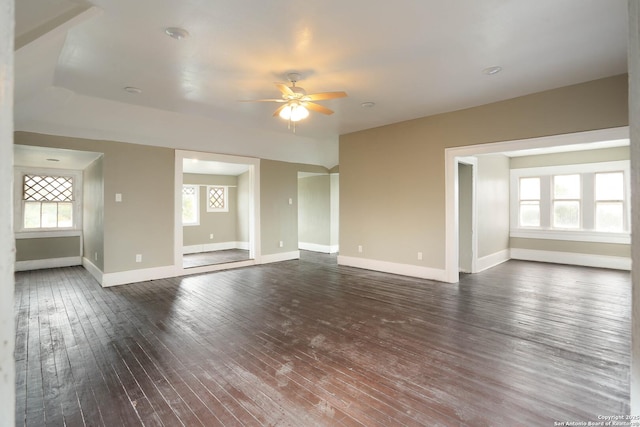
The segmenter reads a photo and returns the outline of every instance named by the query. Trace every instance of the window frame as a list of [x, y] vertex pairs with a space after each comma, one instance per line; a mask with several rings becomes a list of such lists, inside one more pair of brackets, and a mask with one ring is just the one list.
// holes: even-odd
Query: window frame
[[[207, 185], [206, 188], [206, 199], [205, 197], [206, 202], [207, 212], [229, 212], [229, 200], [228, 196], [229, 192], [229, 186], [221, 185]], [[210, 207], [209, 198], [211, 188], [223, 188], [224, 205], [222, 208], [218, 208]]]
[[[195, 203], [196, 221], [192, 223], [186, 223], [182, 220], [182, 226], [200, 226], [200, 185], [196, 184], [184, 184], [181, 187], [183, 192], [184, 190], [185, 187], [190, 187], [194, 188], [195, 192]], [[181, 200], [184, 204], [184, 192], [181, 193]], [[181, 219], [183, 218], [181, 215]]]
[[[630, 160], [607, 162], [511, 169], [510, 186], [511, 190], [510, 214], [511, 228], [510, 237], [592, 242], [629, 244], [631, 240], [630, 209]], [[595, 231], [595, 211], [596, 207], [595, 192], [595, 174], [610, 172], [622, 172], [624, 185], [623, 194], [623, 232]], [[553, 176], [580, 174], [581, 180], [580, 215], [580, 227], [576, 229], [572, 228], [556, 228], [552, 227], [553, 219]], [[519, 217], [519, 179], [531, 177], [539, 177], [541, 186], [540, 226], [520, 226]]]
[[[83, 190], [83, 172], [79, 170], [48, 168], [14, 167], [14, 210], [15, 212], [14, 225], [16, 233], [34, 235], [58, 235], [78, 232], [82, 230]], [[24, 228], [25, 201], [23, 197], [24, 181], [24, 175], [63, 177], [71, 177], [73, 181], [72, 219], [72, 227], [50, 227], [28, 228]]]

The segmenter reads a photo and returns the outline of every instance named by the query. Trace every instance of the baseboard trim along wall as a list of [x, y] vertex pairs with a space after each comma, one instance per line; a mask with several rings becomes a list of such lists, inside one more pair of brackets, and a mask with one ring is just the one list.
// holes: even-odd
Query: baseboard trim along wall
[[161, 267], [158, 267], [110, 273], [103, 273], [101, 283], [102, 287], [108, 287], [120, 285], [160, 279], [176, 276], [176, 270], [174, 266], [165, 266]]
[[510, 253], [511, 258], [514, 259], [553, 263], [575, 265], [623, 270], [631, 271], [631, 258], [588, 254], [565, 252], [547, 251], [515, 248], [511, 248]]
[[82, 262], [83, 267], [98, 281], [98, 283], [102, 285], [103, 276], [103, 272], [89, 259], [85, 257], [83, 257]]
[[300, 251], [292, 251], [290, 252], [286, 252], [273, 254], [263, 255], [260, 258], [259, 264], [264, 264], [285, 261], [292, 260], [300, 258]]
[[331, 254], [336, 253], [340, 250], [338, 245], [324, 245], [312, 243], [300, 242], [298, 243], [299, 249], [304, 250], [316, 252], [325, 253]]
[[446, 282], [446, 274], [445, 270], [431, 268], [406, 264], [395, 263], [362, 258], [343, 256], [338, 256], [337, 259], [339, 265], [354, 267], [383, 272], [401, 275]]
[[509, 260], [510, 258], [510, 252], [509, 248], [504, 250], [500, 251], [477, 259], [477, 265], [476, 263], [477, 272], [480, 272], [496, 266]]
[[15, 271], [23, 271], [43, 269], [63, 267], [76, 266], [82, 265], [82, 258], [78, 255], [73, 257], [51, 258], [38, 260], [16, 261], [15, 264]]

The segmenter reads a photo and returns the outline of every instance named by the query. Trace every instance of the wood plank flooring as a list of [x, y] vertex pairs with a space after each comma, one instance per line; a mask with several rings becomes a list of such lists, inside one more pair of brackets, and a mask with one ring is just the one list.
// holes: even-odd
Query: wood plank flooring
[[628, 272], [511, 261], [480, 274], [463, 276], [459, 284], [445, 284], [335, 265], [335, 257], [304, 252], [300, 260], [102, 289], [82, 267], [76, 267], [16, 273], [16, 424], [32, 426], [490, 426], [554, 426], [554, 422], [597, 421], [598, 415], [621, 415], [629, 412], [630, 276]]

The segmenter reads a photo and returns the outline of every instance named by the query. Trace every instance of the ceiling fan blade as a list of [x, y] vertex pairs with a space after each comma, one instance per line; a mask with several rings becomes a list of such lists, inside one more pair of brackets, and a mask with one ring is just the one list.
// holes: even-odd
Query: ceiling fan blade
[[314, 103], [310, 102], [305, 102], [303, 105], [308, 109], [317, 112], [328, 115], [330, 115], [334, 113], [334, 111], [319, 104]]
[[318, 93], [307, 95], [303, 98], [312, 101], [325, 100], [339, 98], [343, 97], [347, 97], [347, 96], [346, 92], [342, 91], [339, 91], [335, 92], [330, 92]]
[[295, 94], [287, 85], [280, 83], [275, 83], [275, 86], [281, 91], [283, 95], [292, 96], [296, 95]]
[[281, 103], [283, 102], [287, 102], [287, 100], [281, 99], [256, 99], [254, 100], [240, 100], [237, 102], [277, 102]]
[[273, 112], [273, 117], [277, 117], [282, 110], [289, 105], [287, 104], [285, 104], [276, 109], [274, 113]]

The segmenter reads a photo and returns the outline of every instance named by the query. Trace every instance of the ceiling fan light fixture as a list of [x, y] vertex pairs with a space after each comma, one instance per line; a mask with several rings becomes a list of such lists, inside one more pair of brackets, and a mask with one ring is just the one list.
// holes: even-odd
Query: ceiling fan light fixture
[[291, 120], [289, 121], [296, 122], [304, 119], [309, 116], [309, 112], [307, 108], [300, 104], [293, 103], [286, 106], [280, 111], [279, 115], [282, 119], [287, 120]]
[[502, 67], [500, 66], [491, 66], [482, 70], [483, 74], [492, 76], [493, 75], [497, 74], [502, 71]]
[[165, 29], [165, 34], [177, 40], [181, 40], [185, 39], [189, 36], [189, 32], [186, 30], [182, 28], [176, 27], [169, 27]]

